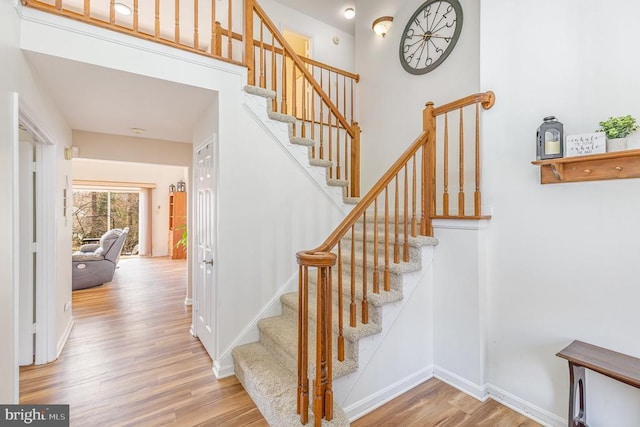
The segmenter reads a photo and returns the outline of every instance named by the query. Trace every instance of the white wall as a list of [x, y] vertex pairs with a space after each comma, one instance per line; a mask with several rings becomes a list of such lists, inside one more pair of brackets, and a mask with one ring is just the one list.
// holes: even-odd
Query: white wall
[[[407, 21], [424, 0], [359, 0], [356, 4], [357, 14], [356, 29], [355, 70], [362, 76], [357, 89], [356, 116], [362, 128], [362, 187], [364, 191], [370, 188], [384, 172], [415, 139], [422, 130], [422, 111], [427, 101], [434, 101], [437, 106], [479, 91], [479, 2], [475, 0], [461, 0], [464, 22], [459, 41], [446, 61], [432, 72], [418, 76], [406, 73], [399, 62], [399, 46], [401, 36]], [[385, 38], [376, 37], [371, 28], [372, 21], [383, 15], [394, 16], [393, 26]]]
[[[3, 65], [0, 69], [0, 142], [1, 159], [0, 176], [6, 184], [0, 189], [4, 202], [12, 207], [15, 194], [12, 137], [15, 130], [12, 119], [14, 115], [11, 109], [11, 92], [18, 92], [21, 104], [44, 131], [49, 134], [56, 144], [53, 148], [57, 162], [55, 172], [55, 208], [57, 212], [62, 212], [62, 196], [66, 178], [70, 173], [70, 163], [63, 162], [63, 147], [70, 144], [71, 132], [64, 120], [46, 94], [41, 91], [19, 49], [19, 16], [9, 0], [0, 0], [0, 55]], [[5, 243], [0, 251], [0, 330], [3, 337], [4, 348], [0, 355], [0, 403], [17, 403], [18, 395], [17, 381], [18, 375], [15, 353], [14, 319], [17, 312], [17, 306], [13, 291], [14, 282], [17, 272], [13, 268], [17, 259], [14, 251], [12, 233], [18, 226], [19, 217], [13, 217], [11, 209], [5, 209], [0, 215], [3, 225], [2, 237]], [[50, 313], [50, 326], [53, 330], [52, 338], [54, 348], [68, 329], [72, 313], [64, 311], [64, 304], [71, 299], [71, 269], [70, 262], [58, 264], [55, 273], [54, 285], [49, 298], [53, 301], [53, 313]], [[55, 253], [71, 253], [71, 241], [64, 236], [70, 236], [70, 227], [61, 214], [55, 218]]]
[[[594, 131], [601, 120], [613, 115], [631, 114], [640, 117], [638, 97], [640, 59], [635, 52], [640, 33], [637, 23], [640, 4], [630, 0], [618, 2], [614, 8], [596, 0], [517, 2], [506, 0], [483, 0], [481, 17], [481, 87], [496, 91], [497, 100], [494, 109], [484, 114], [485, 167], [485, 201], [494, 208], [489, 247], [489, 338], [490, 382], [503, 390], [566, 419], [568, 396], [568, 363], [554, 355], [575, 338], [640, 358], [640, 341], [638, 337], [640, 288], [638, 284], [640, 265], [637, 260], [640, 231], [636, 213], [640, 206], [640, 181], [636, 179], [540, 186], [538, 168], [529, 164], [535, 157], [535, 131], [545, 115], [556, 115], [565, 127], [565, 135]], [[588, 423], [593, 426], [623, 426], [640, 425], [640, 391], [593, 374], [588, 374]]]
[[152, 203], [152, 256], [167, 256], [169, 252], [168, 242], [169, 230], [169, 210], [168, 189], [170, 184], [175, 184], [180, 180], [188, 181], [188, 168], [180, 166], [154, 165], [129, 162], [116, 162], [100, 160], [80, 159], [73, 159], [73, 179], [80, 180], [89, 180], [150, 183], [156, 184], [156, 188], [151, 191]]

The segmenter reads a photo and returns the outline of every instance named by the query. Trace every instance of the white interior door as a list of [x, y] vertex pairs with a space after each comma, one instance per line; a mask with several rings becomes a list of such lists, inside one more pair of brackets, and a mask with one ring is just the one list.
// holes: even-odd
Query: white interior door
[[215, 266], [214, 262], [216, 234], [216, 224], [214, 150], [214, 143], [213, 139], [196, 149], [194, 175], [195, 180], [194, 187], [196, 195], [194, 211], [195, 215], [191, 241], [195, 248], [194, 252], [196, 265], [194, 277], [194, 298], [193, 303], [195, 332], [210, 356], [214, 359], [215, 335]]
[[22, 137], [19, 146], [19, 268], [19, 362], [21, 366], [34, 364], [34, 335], [35, 313], [34, 307], [35, 297], [35, 240], [35, 209], [36, 205], [35, 198], [35, 144], [31, 141], [26, 141]]

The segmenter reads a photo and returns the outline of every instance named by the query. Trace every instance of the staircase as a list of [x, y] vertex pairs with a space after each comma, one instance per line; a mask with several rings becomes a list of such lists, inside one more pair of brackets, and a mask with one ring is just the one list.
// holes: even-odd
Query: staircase
[[[361, 307], [363, 296], [362, 284], [365, 246], [367, 255], [366, 283], [369, 303], [369, 322], [365, 324], [358, 320], [355, 327], [344, 326], [345, 352], [344, 362], [338, 361], [337, 350], [338, 323], [333, 321], [334, 338], [333, 353], [333, 381], [338, 399], [351, 386], [355, 379], [346, 377], [358, 371], [362, 361], [360, 343], [362, 339], [382, 333], [386, 308], [392, 305], [403, 306], [410, 297], [405, 288], [406, 275], [422, 271], [425, 257], [428, 261], [433, 246], [438, 243], [433, 237], [419, 236], [409, 240], [409, 261], [391, 265], [390, 271], [390, 290], [373, 293], [373, 258], [374, 234], [377, 234], [379, 265], [384, 265], [384, 230], [381, 225], [375, 231], [372, 223], [367, 224], [366, 239], [363, 230], [363, 221], [355, 225], [353, 236], [342, 239], [341, 246], [343, 252], [351, 253], [352, 247], [355, 254], [355, 263], [351, 263], [351, 256], [342, 256], [342, 282], [348, 285], [343, 288], [343, 299], [348, 302], [342, 309], [344, 318], [349, 320], [350, 289], [352, 264], [355, 272], [354, 278], [357, 285], [354, 300], [357, 307]], [[300, 417], [296, 413], [297, 385], [297, 345], [298, 335], [299, 291], [281, 295], [282, 315], [262, 319], [259, 323], [260, 338], [259, 342], [238, 346], [232, 351], [236, 375], [269, 423], [274, 426], [300, 426]], [[309, 273], [309, 354], [315, 354], [315, 342], [317, 294], [316, 275]], [[350, 424], [345, 413], [335, 402], [333, 421], [323, 420], [322, 425], [346, 426]], [[333, 286], [333, 318], [338, 320], [337, 286]], [[338, 272], [333, 269], [333, 284], [338, 283]], [[311, 359], [309, 371], [315, 372], [315, 361]], [[393, 254], [393, 242], [388, 242], [389, 249]], [[414, 283], [413, 287], [426, 285], [423, 283]], [[312, 414], [309, 423], [315, 422]]]

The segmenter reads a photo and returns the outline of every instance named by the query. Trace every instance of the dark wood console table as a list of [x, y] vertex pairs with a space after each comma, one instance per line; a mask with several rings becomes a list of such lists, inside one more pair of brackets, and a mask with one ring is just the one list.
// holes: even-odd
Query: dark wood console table
[[[570, 385], [568, 425], [572, 427], [587, 427], [586, 420], [586, 391], [585, 368], [589, 369], [634, 387], [640, 388], [640, 358], [634, 357], [575, 340], [556, 355], [569, 361]], [[578, 399], [579, 408], [576, 408], [576, 395]]]

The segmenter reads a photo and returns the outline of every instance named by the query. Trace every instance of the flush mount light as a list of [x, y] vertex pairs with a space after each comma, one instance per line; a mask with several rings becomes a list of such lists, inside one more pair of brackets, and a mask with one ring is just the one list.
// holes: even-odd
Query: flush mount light
[[349, 20], [354, 18], [355, 16], [355, 9], [351, 7], [344, 9], [344, 17]]
[[372, 24], [372, 28], [376, 35], [384, 37], [391, 27], [393, 21], [393, 17], [389, 16], [384, 16], [376, 19]]
[[132, 14], [131, 8], [126, 5], [122, 3], [115, 3], [114, 6], [115, 11], [119, 14], [127, 16]]

